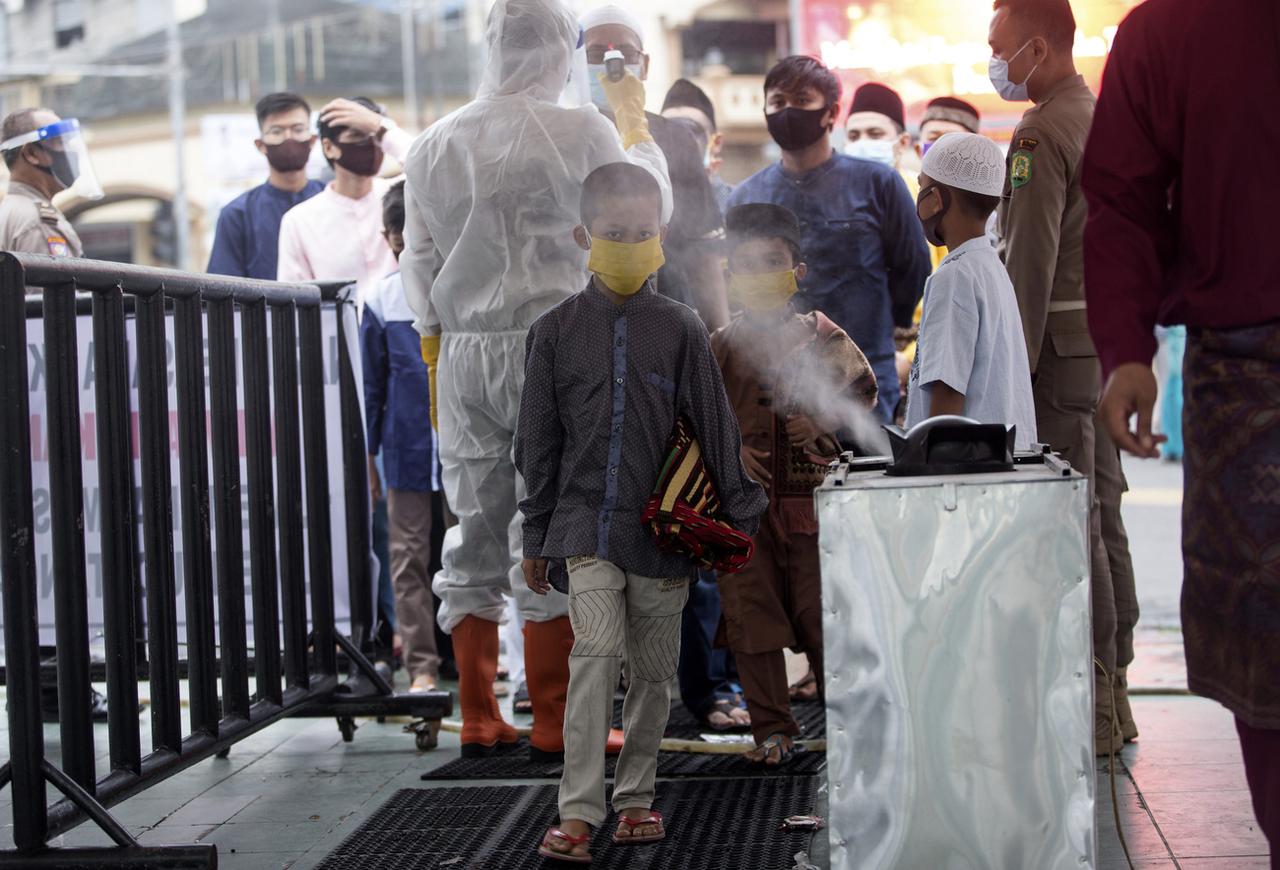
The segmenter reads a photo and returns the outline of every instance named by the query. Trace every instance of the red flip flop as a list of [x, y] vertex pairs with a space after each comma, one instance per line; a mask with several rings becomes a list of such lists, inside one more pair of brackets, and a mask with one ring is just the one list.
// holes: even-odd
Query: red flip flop
[[548, 829], [538, 849], [538, 854], [545, 858], [569, 863], [582, 864], [592, 864], [592, 858], [591, 854], [580, 855], [558, 852], [551, 848], [549, 841], [553, 838], [563, 841], [573, 847], [589, 843], [592, 838], [592, 833], [577, 836], [571, 835], [556, 827]]
[[[632, 819], [620, 813], [618, 817], [619, 825], [625, 824], [632, 832], [631, 836], [619, 837], [616, 832], [613, 836], [613, 842], [620, 845], [633, 844], [641, 844], [655, 842], [665, 839], [665, 830], [662, 814], [657, 811], [649, 811], [649, 815], [639, 819]], [[633, 834], [636, 827], [655, 824], [659, 829], [657, 833], [640, 836]]]

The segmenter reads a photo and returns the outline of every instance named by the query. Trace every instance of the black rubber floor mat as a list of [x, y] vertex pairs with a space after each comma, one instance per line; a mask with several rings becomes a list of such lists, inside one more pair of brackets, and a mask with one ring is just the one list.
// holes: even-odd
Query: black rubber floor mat
[[[675, 701], [672, 705], [667, 727], [664, 736], [671, 739], [699, 740], [703, 734], [713, 732], [695, 718], [681, 702]], [[825, 739], [825, 709], [823, 703], [816, 701], [792, 702], [792, 713], [802, 730], [803, 739]], [[623, 697], [617, 697], [614, 702], [613, 725], [617, 728], [621, 728]]]
[[[400, 790], [323, 860], [319, 870], [427, 870], [431, 868], [485, 868], [489, 870], [547, 870], [568, 865], [547, 862], [537, 854], [537, 847], [548, 826], [557, 820], [555, 785], [470, 788], [433, 788]], [[794, 866], [793, 854], [807, 847], [811, 834], [780, 832], [779, 823], [789, 815], [812, 813], [818, 781], [812, 777], [780, 777], [771, 779], [694, 781], [659, 784], [654, 808], [663, 813], [669, 830], [666, 841], [642, 846], [615, 846], [610, 839], [617, 821], [612, 817], [598, 830], [591, 847], [594, 868], [638, 870], [677, 868], [684, 870], [783, 870]]]
[[[662, 752], [658, 759], [658, 777], [670, 779], [727, 777], [732, 778], [748, 778], [799, 775], [815, 775], [825, 770], [825, 752], [800, 753], [784, 768], [768, 768], [748, 763], [738, 754], [678, 753]], [[464, 780], [492, 780], [559, 779], [562, 771], [561, 763], [533, 763], [528, 758], [526, 745], [523, 740], [521, 750], [481, 759], [456, 759], [422, 774], [420, 778], [425, 781]], [[606, 777], [614, 777], [615, 757], [606, 759]]]

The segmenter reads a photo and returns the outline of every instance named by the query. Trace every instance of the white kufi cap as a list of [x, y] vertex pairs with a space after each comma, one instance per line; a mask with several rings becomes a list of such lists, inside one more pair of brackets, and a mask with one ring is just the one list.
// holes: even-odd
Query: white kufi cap
[[620, 25], [629, 29], [639, 38], [643, 50], [645, 33], [639, 19], [632, 13], [620, 6], [611, 4], [592, 9], [583, 13], [580, 19], [580, 25], [584, 33], [596, 27], [604, 25]]
[[980, 194], [999, 197], [1003, 195], [1006, 172], [1004, 155], [997, 144], [983, 135], [955, 132], [946, 134], [935, 141], [923, 158], [922, 172], [935, 181], [948, 186]]

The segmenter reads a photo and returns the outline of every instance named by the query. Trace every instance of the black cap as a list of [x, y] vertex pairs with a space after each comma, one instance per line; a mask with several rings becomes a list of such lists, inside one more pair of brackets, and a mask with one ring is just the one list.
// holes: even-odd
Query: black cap
[[787, 208], [770, 203], [750, 203], [733, 207], [726, 212], [725, 221], [726, 231], [731, 243], [738, 243], [753, 238], [780, 238], [799, 248], [801, 244], [801, 230], [797, 216]]
[[674, 107], [685, 107], [695, 109], [705, 114], [709, 120], [713, 131], [717, 129], [715, 109], [710, 99], [702, 89], [687, 79], [682, 78], [675, 81], [667, 93], [662, 106], [662, 112]]
[[886, 116], [901, 129], [905, 129], [905, 110], [903, 102], [899, 94], [891, 88], [879, 83], [871, 82], [863, 85], [855, 91], [849, 114], [860, 112], [875, 112]]

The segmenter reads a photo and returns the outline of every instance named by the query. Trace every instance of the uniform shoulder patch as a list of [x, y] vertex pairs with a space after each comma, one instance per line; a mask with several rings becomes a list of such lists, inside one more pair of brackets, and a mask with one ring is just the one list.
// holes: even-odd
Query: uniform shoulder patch
[[1016, 141], [1015, 150], [1028, 151], [1033, 151], [1037, 147], [1039, 143], [1038, 139], [1031, 137], [1019, 137]]
[[1019, 149], [1013, 152], [1010, 158], [1009, 176], [1010, 186], [1014, 189], [1021, 188], [1030, 182], [1032, 175], [1032, 151]]
[[67, 257], [71, 256], [71, 252], [70, 247], [66, 238], [60, 235], [51, 233], [46, 236], [46, 241], [49, 254], [56, 257]]

